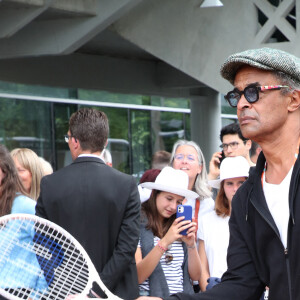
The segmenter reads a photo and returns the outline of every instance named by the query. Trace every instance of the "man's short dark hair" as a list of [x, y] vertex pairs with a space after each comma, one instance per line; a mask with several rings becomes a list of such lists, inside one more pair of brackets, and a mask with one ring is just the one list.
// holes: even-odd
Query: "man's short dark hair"
[[231, 135], [238, 134], [239, 138], [244, 141], [245, 141], [249, 140], [245, 138], [242, 134], [240, 127], [238, 123], [231, 123], [231, 124], [224, 126], [221, 130], [220, 135], [220, 139], [222, 143], [223, 141], [223, 136], [226, 135]]
[[109, 126], [108, 119], [105, 113], [99, 110], [94, 109], [90, 108], [82, 108], [76, 112], [71, 115], [69, 122], [69, 128], [71, 136], [79, 140], [82, 150], [89, 150], [92, 152], [102, 151], [105, 145], [108, 138], [109, 130]]
[[161, 150], [156, 152], [155, 152], [153, 156], [152, 157], [152, 161], [151, 165], [152, 169], [161, 169], [166, 166], [169, 165], [171, 156], [171, 153], [163, 150]]

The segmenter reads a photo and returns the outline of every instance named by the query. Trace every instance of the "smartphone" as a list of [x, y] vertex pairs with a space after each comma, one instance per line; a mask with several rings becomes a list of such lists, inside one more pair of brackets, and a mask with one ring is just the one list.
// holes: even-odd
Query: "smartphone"
[[219, 163], [218, 168], [220, 168], [220, 165], [221, 163], [225, 157], [224, 151], [222, 151], [221, 156], [222, 157], [218, 160], [220, 160], [220, 164]]
[[[177, 207], [176, 218], [183, 216], [186, 218], [183, 220], [188, 220], [192, 221], [192, 206], [190, 205], [178, 205]], [[189, 229], [186, 229], [182, 231], [181, 230], [180, 234], [185, 235], [187, 235], [187, 230]]]

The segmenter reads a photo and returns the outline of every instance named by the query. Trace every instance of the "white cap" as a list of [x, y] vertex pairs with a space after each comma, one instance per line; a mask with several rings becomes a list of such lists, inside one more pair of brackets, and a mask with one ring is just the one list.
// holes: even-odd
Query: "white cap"
[[173, 169], [175, 168], [169, 167], [164, 167], [158, 175], [155, 180], [155, 182], [143, 182], [140, 186], [151, 190], [155, 189], [156, 190], [164, 191], [183, 196], [188, 199], [195, 199], [199, 197], [198, 194], [188, 189], [188, 185], [189, 181], [188, 175], [184, 171], [178, 170]]
[[207, 181], [209, 182], [207, 183], [214, 188], [219, 189], [220, 187], [221, 182], [226, 179], [242, 177], [248, 177], [249, 175], [249, 170], [250, 166], [247, 160], [242, 156], [237, 156], [235, 157], [227, 157], [221, 162], [220, 169], [220, 179]]

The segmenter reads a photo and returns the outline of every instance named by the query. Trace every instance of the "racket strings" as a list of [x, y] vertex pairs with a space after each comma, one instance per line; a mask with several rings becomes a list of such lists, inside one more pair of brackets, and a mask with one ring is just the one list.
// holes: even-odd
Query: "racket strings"
[[[88, 281], [89, 273], [88, 267], [79, 251], [71, 244], [70, 244], [66, 240], [63, 245], [66, 250], [64, 254], [65, 258], [60, 268], [56, 269], [56, 281], [52, 289], [52, 293], [57, 295], [58, 294], [62, 294], [66, 295], [70, 294], [79, 293], [86, 287]], [[61, 282], [65, 282], [62, 285]]]
[[[11, 271], [9, 268], [4, 268], [4, 266], [7, 262], [12, 268], [20, 268], [28, 271], [28, 273], [35, 274], [41, 269], [27, 262], [26, 257], [28, 251], [34, 253], [32, 248], [33, 247], [23, 242], [22, 243], [22, 238], [18, 239], [14, 237], [14, 234], [18, 233], [22, 230], [26, 229], [22, 224], [18, 230], [16, 226], [12, 226], [2, 227], [1, 230], [0, 246], [1, 252], [0, 267], [2, 271], [2, 277], [6, 278], [5, 283], [8, 283], [10, 285], [17, 285], [17, 283], [21, 278], [26, 284], [26, 278], [21, 277], [23, 273], [16, 273], [13, 277], [9, 275]], [[10, 255], [14, 248], [19, 250], [15, 251], [14, 255]], [[3, 282], [1, 282], [1, 287], [3, 287]], [[22, 251], [23, 248], [27, 251]]]
[[[58, 232], [52, 229], [45, 227], [43, 223], [42, 225], [35, 229], [37, 232], [46, 233], [47, 238], [50, 237], [53, 242], [59, 244], [61, 248], [56, 253], [56, 255], [61, 252], [61, 249], [63, 249], [63, 254], [64, 258], [58, 268], [56, 268], [55, 275], [55, 280], [51, 286], [51, 295], [57, 297], [60, 295], [64, 297], [70, 294], [80, 293], [86, 286], [88, 281], [89, 273], [88, 267], [86, 263], [81, 254], [71, 241]], [[50, 267], [54, 267], [52, 263]]]
[[[28, 224], [24, 223], [19, 220], [15, 220], [5, 224], [0, 229], [0, 246], [1, 256], [0, 279], [0, 287], [7, 291], [11, 294], [20, 298], [27, 299], [31, 292], [27, 287], [31, 285], [31, 276], [42, 277], [39, 267], [30, 263], [30, 255], [35, 255], [31, 244], [26, 243], [25, 233], [28, 229]], [[22, 272], [22, 270], [26, 270], [26, 272]], [[24, 273], [28, 274], [24, 277]]]
[[83, 290], [87, 283], [87, 279], [89, 276], [89, 272], [88, 267], [85, 261], [80, 253], [75, 247], [71, 247], [68, 244], [68, 251], [65, 252], [65, 259], [63, 263], [62, 268], [57, 270], [57, 281], [60, 282], [62, 277], [63, 277], [65, 272], [67, 272], [69, 277], [65, 280], [64, 285], [61, 285], [61, 289], [68, 289], [68, 294], [75, 289], [78, 292]]
[[8, 222], [0, 227], [0, 287], [10, 294], [22, 299], [65, 299], [66, 295], [80, 293], [85, 289], [88, 282], [89, 274], [89, 269], [87, 264], [81, 253], [70, 240], [60, 233], [44, 224], [27, 220], [13, 220], [13, 222]]

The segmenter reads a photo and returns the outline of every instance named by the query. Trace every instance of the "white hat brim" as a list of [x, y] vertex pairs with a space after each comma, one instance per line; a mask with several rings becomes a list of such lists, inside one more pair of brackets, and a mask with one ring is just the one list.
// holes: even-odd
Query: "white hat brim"
[[150, 197], [152, 190], [150, 190], [146, 188], [141, 187], [141, 185], [138, 185], [138, 189], [140, 197], [141, 203], [142, 203], [148, 200]]
[[171, 186], [164, 185], [153, 182], [147, 182], [140, 184], [142, 187], [147, 188], [153, 190], [153, 189], [156, 190], [163, 191], [171, 193], [182, 196], [188, 199], [195, 199], [199, 197], [199, 195], [195, 192], [189, 190], [178, 188]]
[[208, 184], [212, 187], [216, 189], [220, 189], [221, 181], [222, 180], [218, 179], [216, 180], [212, 180], [208, 181]]
[[218, 189], [220, 189], [221, 183], [223, 181], [226, 179], [237, 178], [244, 177], [248, 178], [249, 175], [242, 175], [240, 176], [236, 176], [225, 178], [214, 180], [212, 180], [208, 181], [208, 184], [212, 187]]

